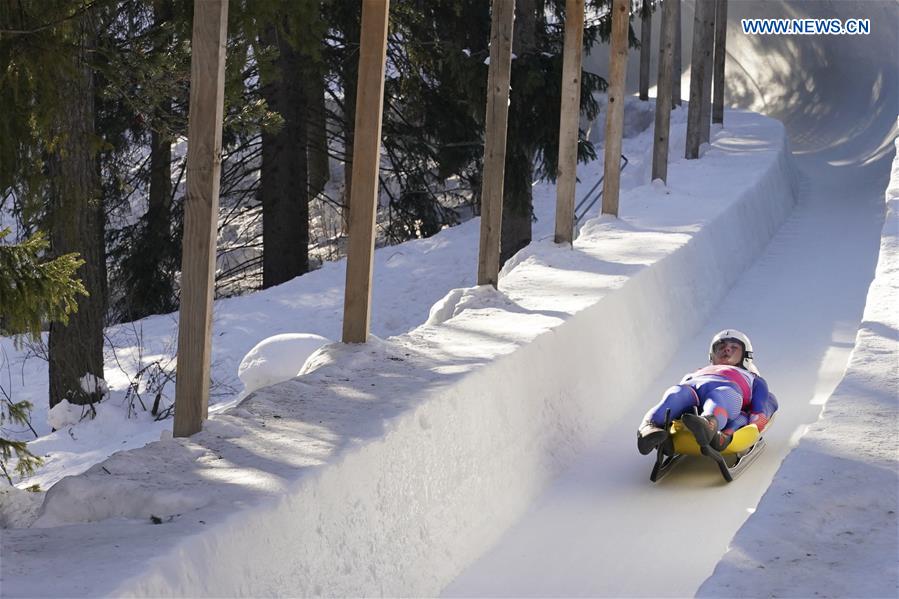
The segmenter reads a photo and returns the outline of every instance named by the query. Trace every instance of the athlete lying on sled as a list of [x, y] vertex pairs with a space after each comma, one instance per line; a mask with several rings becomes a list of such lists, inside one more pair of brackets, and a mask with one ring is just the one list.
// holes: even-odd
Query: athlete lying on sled
[[778, 407], [777, 401], [754, 363], [751, 343], [748, 337], [740, 331], [729, 329], [717, 333], [711, 341], [709, 356], [711, 364], [685, 376], [680, 384], [668, 389], [660, 402], [647, 413], [638, 431], [638, 450], [644, 455], [659, 449], [659, 458], [651, 480], [657, 480], [660, 470], [667, 470], [672, 464], [663, 464], [663, 458], [684, 455], [708, 455], [718, 462], [726, 479], [730, 480], [734, 468], [722, 460], [721, 455], [736, 455], [738, 460], [753, 449]]

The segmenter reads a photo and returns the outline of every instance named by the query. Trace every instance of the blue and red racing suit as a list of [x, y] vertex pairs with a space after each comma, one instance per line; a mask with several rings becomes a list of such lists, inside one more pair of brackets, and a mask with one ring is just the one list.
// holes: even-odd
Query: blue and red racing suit
[[666, 411], [670, 409], [670, 416], [673, 421], [697, 406], [701, 415], [714, 415], [718, 421], [719, 429], [728, 434], [750, 423], [756, 424], [762, 432], [778, 407], [776, 397], [769, 392], [768, 385], [762, 377], [742, 368], [728, 365], [709, 365], [685, 376], [679, 385], [672, 386], [664, 393], [662, 401], [648, 412], [645, 419], [658, 426], [664, 426]]

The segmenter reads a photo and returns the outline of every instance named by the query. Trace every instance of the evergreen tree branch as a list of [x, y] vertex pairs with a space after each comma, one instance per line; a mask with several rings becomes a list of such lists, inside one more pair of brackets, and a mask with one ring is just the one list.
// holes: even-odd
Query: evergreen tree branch
[[[29, 29], [0, 29], [0, 34], [11, 35], [32, 35], [60, 25], [68, 21], [74, 20], [89, 11], [97, 5], [109, 0], [94, 0], [83, 5], [72, 13], [55, 20], [43, 24]], [[20, 14], [24, 13], [21, 3], [19, 1]]]

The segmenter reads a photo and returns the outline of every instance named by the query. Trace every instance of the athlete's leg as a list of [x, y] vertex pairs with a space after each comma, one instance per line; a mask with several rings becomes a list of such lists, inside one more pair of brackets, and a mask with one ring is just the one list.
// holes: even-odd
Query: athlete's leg
[[716, 386], [704, 385], [698, 390], [702, 403], [702, 416], [713, 415], [717, 421], [719, 430], [724, 429], [728, 421], [736, 418], [741, 414], [742, 400], [742, 395], [734, 386], [723, 384], [716, 384]]
[[699, 397], [694, 389], [688, 385], [675, 385], [666, 390], [661, 401], [648, 412], [644, 418], [644, 422], [650, 422], [658, 426], [664, 426], [666, 413], [670, 409], [670, 418], [673, 420], [679, 418], [686, 412], [699, 405]]
[[683, 414], [699, 404], [698, 396], [691, 387], [684, 385], [678, 385], [670, 388], [666, 391], [661, 402], [647, 412], [638, 431], [638, 449], [641, 454], [646, 455], [661, 445], [668, 437], [668, 431], [663, 430], [667, 414], [672, 419], [678, 418]]
[[730, 433], [721, 432], [726, 426], [729, 420], [737, 418], [740, 414], [740, 409], [742, 405], [742, 396], [738, 389], [725, 383], [715, 382], [710, 382], [700, 386], [697, 390], [703, 410], [699, 416], [685, 415], [682, 420], [701, 446], [709, 445], [720, 452], [730, 443], [731, 437]]
[[737, 430], [749, 424], [749, 416], [745, 412], [741, 412], [736, 418], [729, 420], [722, 431], [723, 433], [728, 434], [732, 434]]

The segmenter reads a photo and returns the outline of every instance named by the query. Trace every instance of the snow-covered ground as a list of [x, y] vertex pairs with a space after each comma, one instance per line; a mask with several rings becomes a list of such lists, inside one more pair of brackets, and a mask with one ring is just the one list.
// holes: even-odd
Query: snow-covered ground
[[[267, 292], [217, 302], [213, 350], [218, 406], [203, 432], [187, 441], [167, 438], [171, 420], [153, 424], [142, 410], [129, 420], [117, 406], [139, 366], [127, 337], [143, 337], [142, 365], [171, 357], [176, 319], [162, 316], [113, 330], [123, 374], [109, 377], [114, 394], [96, 420], [75, 425], [31, 444], [49, 463], [37, 476], [19, 484], [49, 487], [63, 476], [83, 470], [120, 448], [149, 447], [123, 452], [50, 489], [40, 514], [16, 493], [12, 524], [37, 526], [3, 531], [0, 591], [3, 595], [415, 595], [452, 594], [632, 595], [694, 593], [730, 544], [714, 575], [698, 591], [704, 595], [895, 596], [896, 585], [897, 317], [895, 175], [875, 280], [864, 304], [877, 253], [885, 176], [883, 139], [892, 153], [896, 111], [887, 123], [872, 112], [867, 135], [838, 136], [835, 128], [798, 127], [797, 120], [827, 118], [828, 113], [784, 109], [804, 179], [798, 205], [766, 250], [765, 245], [792, 206], [794, 165], [784, 150], [782, 129], [766, 118], [729, 112], [711, 150], [697, 163], [674, 159], [667, 189], [648, 183], [650, 132], [626, 140], [621, 220], [596, 219], [585, 226], [573, 252], [550, 243], [554, 187], [537, 185], [536, 242], [504, 274], [499, 291], [473, 288], [478, 221], [447, 230], [436, 237], [380, 250], [375, 263], [374, 340], [364, 347], [326, 346], [303, 366], [303, 352], [293, 353], [304, 376], [240, 399], [239, 360], [260, 341], [281, 332], [339, 336], [344, 263], [336, 263]], [[648, 463], [632, 448], [636, 418], [663, 388], [702, 357], [708, 335], [744, 317], [766, 375], [786, 406], [771, 432], [769, 451], [738, 482], [725, 486], [702, 464], [688, 464], [654, 489], [647, 480]], [[47, 371], [33, 360], [9, 370], [16, 398], [45, 403]], [[725, 522], [704, 519], [697, 507], [712, 495]], [[895, 74], [880, 81], [882, 97], [895, 104]], [[582, 192], [596, 180], [600, 165], [581, 167]], [[675, 113], [674, 147], [683, 146], [683, 112]], [[665, 584], [667, 572], [687, 568], [690, 575]], [[673, 523], [665, 517], [674, 502], [682, 504]], [[780, 460], [799, 441], [768, 489]], [[466, 586], [472, 575], [495, 586]], [[541, 497], [546, 485], [562, 471], [559, 482]], [[46, 409], [34, 424], [45, 433]], [[824, 138], [831, 153], [814, 155]], [[600, 552], [577, 538], [601, 541]], [[702, 540], [683, 537], [700, 526]], [[542, 512], [565, 517], [531, 520]], [[468, 565], [467, 576], [447, 586]], [[489, 579], [509, 574], [504, 585]]]

